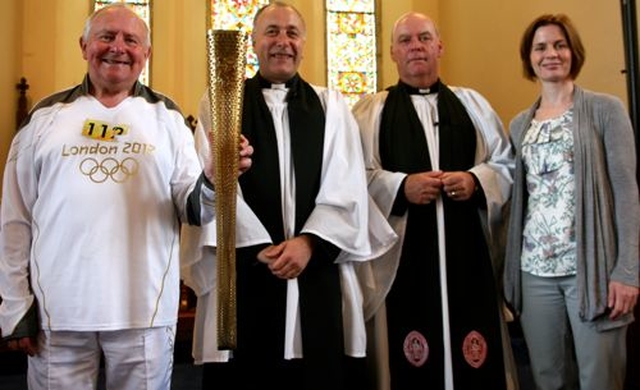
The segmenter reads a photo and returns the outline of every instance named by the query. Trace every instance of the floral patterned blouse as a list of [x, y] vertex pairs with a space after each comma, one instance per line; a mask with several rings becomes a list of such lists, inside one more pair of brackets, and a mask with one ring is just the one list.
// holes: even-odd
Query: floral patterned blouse
[[524, 165], [526, 172], [526, 184], [529, 197], [526, 211], [521, 262], [522, 271], [544, 277], [576, 275], [575, 204], [575, 189], [573, 141], [571, 126], [573, 115], [573, 107], [560, 116], [542, 121], [533, 120], [523, 139], [522, 152]]

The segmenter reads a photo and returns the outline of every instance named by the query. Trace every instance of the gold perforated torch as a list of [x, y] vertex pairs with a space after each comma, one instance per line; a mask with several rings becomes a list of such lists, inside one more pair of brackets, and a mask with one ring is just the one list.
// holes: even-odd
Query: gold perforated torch
[[211, 122], [211, 148], [215, 174], [217, 247], [216, 251], [217, 267], [218, 333], [217, 331], [218, 349], [235, 349], [237, 336], [236, 315], [236, 247], [236, 206], [238, 163], [238, 150], [241, 124], [247, 37], [244, 32], [233, 30], [207, 30], [209, 75], [209, 95]]

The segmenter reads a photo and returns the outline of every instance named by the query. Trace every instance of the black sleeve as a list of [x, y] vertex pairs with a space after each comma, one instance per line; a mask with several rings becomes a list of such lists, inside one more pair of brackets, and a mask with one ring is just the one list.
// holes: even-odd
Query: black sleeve
[[213, 191], [214, 187], [213, 185], [204, 174], [204, 171], [198, 179], [194, 188], [187, 198], [186, 210], [187, 222], [189, 225], [193, 225], [200, 226], [201, 224], [201, 189], [204, 184], [206, 186]]
[[396, 195], [394, 203], [392, 207], [391, 214], [397, 216], [401, 216], [405, 214], [407, 210], [409, 204], [404, 191], [405, 182], [407, 177], [405, 176], [400, 186]]
[[469, 172], [473, 178], [475, 185], [474, 194], [472, 195], [472, 199], [476, 202], [477, 206], [478, 207], [482, 209], [486, 209], [486, 196], [483, 190], [479, 180], [475, 174], [471, 172]]
[[338, 247], [331, 243], [315, 235], [308, 233], [303, 234], [310, 237], [315, 242], [313, 250], [312, 257], [318, 257], [329, 260], [330, 263], [333, 263], [340, 253], [341, 251]]
[[33, 337], [37, 336], [38, 330], [38, 321], [37, 306], [35, 301], [24, 316], [19, 322], [11, 335], [2, 336], [4, 340], [8, 340], [17, 339], [25, 337]]

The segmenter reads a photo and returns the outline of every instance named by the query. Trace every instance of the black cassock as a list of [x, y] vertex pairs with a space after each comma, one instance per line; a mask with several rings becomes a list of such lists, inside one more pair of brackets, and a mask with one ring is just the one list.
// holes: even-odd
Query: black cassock
[[[479, 215], [478, 207], [486, 207], [483, 193], [481, 189], [468, 201], [454, 201], [442, 194], [445, 224], [447, 289], [454, 389], [459, 390], [475, 389], [500, 390], [506, 389], [497, 295], [492, 266]], [[391, 386], [394, 390], [424, 389], [437, 390], [445, 388], [445, 355], [436, 210], [435, 202], [425, 205], [408, 204], [401, 187], [392, 212], [399, 215], [408, 212], [406, 231], [398, 271], [386, 301], [389, 343]], [[410, 97], [412, 88], [401, 82], [390, 89], [382, 112], [380, 135], [380, 156], [383, 169], [397, 172], [414, 173], [432, 170], [426, 137]], [[462, 104], [449, 88], [439, 82], [431, 89], [438, 92], [439, 167], [443, 171], [465, 171], [473, 167], [476, 150], [476, 132], [469, 116]]]
[[[274, 276], [264, 264], [257, 262], [256, 255], [263, 246], [238, 249], [236, 265], [237, 273], [237, 303], [238, 343], [232, 363], [237, 365], [235, 384], [242, 389], [342, 389], [345, 378], [345, 364], [340, 285], [338, 266], [334, 261], [340, 251], [337, 247], [316, 237], [317, 243], [308, 266], [298, 278], [303, 356], [302, 362], [284, 360], [284, 336], [287, 294], [287, 281]], [[268, 231], [274, 243], [278, 244], [285, 239], [282, 214], [277, 144], [273, 121], [262, 94], [266, 82], [259, 74], [245, 82], [242, 131], [254, 148], [252, 168], [241, 176], [239, 180], [245, 200]], [[286, 84], [290, 89], [287, 95], [292, 157], [295, 168], [296, 192], [295, 234], [298, 235], [315, 206], [315, 201], [320, 185], [320, 177], [323, 161], [325, 114], [318, 96], [308, 83], [297, 76]]]

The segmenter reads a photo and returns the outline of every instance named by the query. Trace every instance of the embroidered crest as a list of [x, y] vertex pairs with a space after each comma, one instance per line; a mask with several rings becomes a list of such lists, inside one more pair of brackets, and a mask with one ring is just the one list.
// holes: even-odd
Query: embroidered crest
[[424, 336], [420, 333], [416, 331], [411, 331], [405, 338], [403, 348], [405, 356], [409, 363], [416, 367], [422, 366], [426, 361], [428, 357], [429, 353], [429, 349], [427, 341]]
[[475, 331], [471, 331], [465, 338], [462, 346], [463, 352], [464, 357], [467, 363], [474, 368], [478, 368], [482, 366], [486, 359], [487, 353], [487, 343], [485, 339], [479, 332]]

